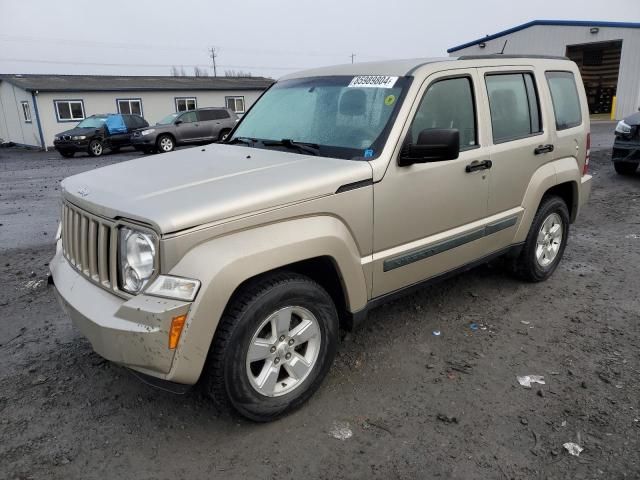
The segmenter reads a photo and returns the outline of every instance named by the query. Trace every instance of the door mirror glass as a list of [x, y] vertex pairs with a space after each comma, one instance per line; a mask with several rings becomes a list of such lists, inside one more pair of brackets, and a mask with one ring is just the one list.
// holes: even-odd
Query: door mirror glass
[[457, 159], [460, 151], [460, 134], [458, 129], [423, 129], [419, 134], [416, 142], [405, 144], [400, 154], [398, 162], [400, 166], [407, 166], [416, 163], [422, 163], [442, 161]]

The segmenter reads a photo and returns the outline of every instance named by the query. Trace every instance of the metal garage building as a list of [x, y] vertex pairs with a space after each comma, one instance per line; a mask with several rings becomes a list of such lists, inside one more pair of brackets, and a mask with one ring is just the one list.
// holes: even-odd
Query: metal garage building
[[228, 107], [242, 115], [274, 80], [261, 77], [188, 77], [63, 75], [0, 75], [0, 138], [17, 144], [44, 148], [52, 145], [55, 134], [68, 129], [74, 124], [91, 115], [102, 113], [133, 113], [143, 115], [149, 123], [153, 124], [170, 113], [204, 107]]
[[507, 30], [448, 49], [448, 53], [452, 56], [504, 53], [505, 54], [537, 54], [566, 56], [575, 61], [580, 68], [588, 98], [590, 112], [594, 115], [599, 115], [619, 119], [637, 111], [640, 106], [640, 23], [603, 22], [597, 21], [535, 20]]

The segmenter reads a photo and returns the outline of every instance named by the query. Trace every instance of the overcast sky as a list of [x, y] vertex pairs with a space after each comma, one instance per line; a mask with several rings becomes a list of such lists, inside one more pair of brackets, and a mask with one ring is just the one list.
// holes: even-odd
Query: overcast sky
[[0, 0], [0, 73], [35, 73], [168, 75], [172, 65], [183, 66], [190, 75], [194, 65], [211, 66], [208, 49], [214, 45], [217, 50], [218, 76], [227, 70], [240, 70], [276, 78], [289, 72], [310, 67], [350, 62], [352, 52], [356, 62], [400, 58], [445, 56], [447, 48], [535, 19], [559, 19], [640, 22], [640, 0], [536, 0], [532, 1], [478, 0], [429, 1], [421, 0], [362, 1], [358, 0], [230, 0], [225, 2], [209, 0], [126, 0]]

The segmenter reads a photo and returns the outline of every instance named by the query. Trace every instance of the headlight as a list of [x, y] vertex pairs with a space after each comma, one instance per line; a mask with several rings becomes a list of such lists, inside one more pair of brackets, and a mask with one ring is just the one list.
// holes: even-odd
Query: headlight
[[80, 135], [78, 136], [74, 136], [73, 135], [72, 140], [85, 140], [87, 137], [84, 135]]
[[187, 301], [192, 301], [194, 300], [200, 286], [200, 281], [186, 278], [163, 275], [159, 275], [156, 279], [146, 290], [144, 294]]
[[139, 231], [124, 227], [119, 230], [119, 242], [118, 249], [120, 280], [120, 288], [128, 293], [137, 294], [142, 290], [154, 273], [155, 269], [156, 242], [156, 238], [154, 234]]
[[156, 131], [154, 130], [156, 129], [150, 128], [152, 129], [148, 129], [141, 131], [141, 135], [145, 136], [150, 134]]
[[631, 126], [625, 123], [624, 120], [620, 120], [622, 121], [619, 121], [615, 129], [615, 132], [618, 133], [623, 134], [627, 134], [631, 133]]

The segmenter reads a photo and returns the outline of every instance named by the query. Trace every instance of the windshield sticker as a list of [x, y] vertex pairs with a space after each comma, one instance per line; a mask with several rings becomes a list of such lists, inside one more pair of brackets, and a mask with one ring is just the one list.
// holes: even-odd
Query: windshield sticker
[[396, 97], [393, 95], [388, 95], [384, 100], [385, 105], [388, 106], [392, 106], [395, 101]]
[[364, 158], [372, 158], [374, 155], [374, 150], [372, 149], [366, 149], [364, 152]]
[[398, 78], [397, 76], [390, 76], [372, 75], [367, 76], [357, 76], [352, 79], [348, 87], [357, 88], [392, 88], [396, 82]]

